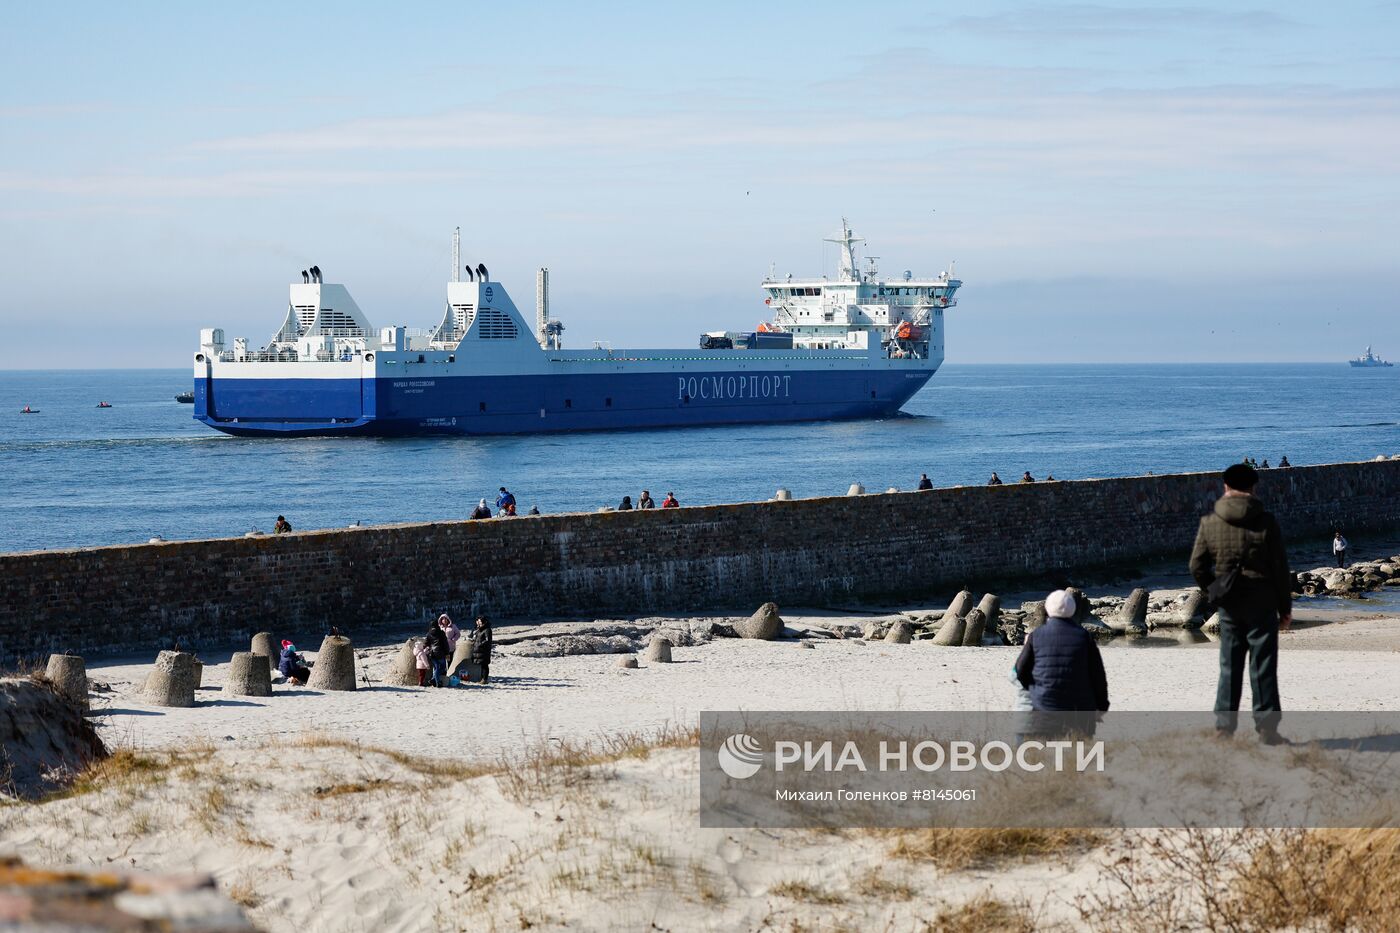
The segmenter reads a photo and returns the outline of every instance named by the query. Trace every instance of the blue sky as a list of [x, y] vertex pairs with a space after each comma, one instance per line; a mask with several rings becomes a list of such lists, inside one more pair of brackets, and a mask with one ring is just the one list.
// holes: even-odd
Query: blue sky
[[950, 362], [1342, 359], [1369, 343], [1395, 357], [1400, 345], [1400, 4], [822, 4], [810, 2], [684, 5], [384, 4], [22, 4], [5, 11], [0, 47], [0, 368], [185, 366], [202, 325], [265, 342], [284, 314], [287, 284], [312, 262], [346, 285], [375, 323], [434, 324], [443, 303], [451, 228], [462, 225], [465, 258], [484, 262], [529, 313], [536, 266], [551, 267], [553, 308], [573, 345], [606, 338], [618, 346], [691, 345], [701, 330], [752, 326], [764, 311], [757, 285], [771, 263], [802, 276], [830, 269], [835, 257], [821, 242], [846, 214], [887, 273], [939, 271], [954, 259], [966, 287], [948, 322]]

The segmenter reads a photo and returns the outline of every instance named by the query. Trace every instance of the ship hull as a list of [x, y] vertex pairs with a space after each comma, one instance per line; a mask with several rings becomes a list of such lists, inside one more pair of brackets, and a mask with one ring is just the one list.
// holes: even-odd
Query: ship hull
[[313, 379], [220, 377], [195, 378], [195, 418], [224, 433], [239, 436], [365, 436], [498, 435], [891, 417], [935, 374], [935, 366], [916, 369], [866, 369], [756, 373], [750, 370], [663, 373], [551, 374], [501, 376], [436, 376], [418, 379], [383, 377]]

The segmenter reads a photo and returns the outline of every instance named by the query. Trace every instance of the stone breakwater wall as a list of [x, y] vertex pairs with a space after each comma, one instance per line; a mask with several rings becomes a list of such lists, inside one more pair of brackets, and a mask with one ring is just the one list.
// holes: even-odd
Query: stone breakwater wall
[[[445, 610], [460, 618], [481, 611], [499, 618], [687, 613], [753, 607], [770, 599], [785, 607], [850, 601], [944, 598], [965, 584], [1074, 575], [1157, 558], [1186, 557], [1198, 522], [1220, 492], [1217, 473], [1203, 473], [938, 490], [647, 511], [615, 512], [381, 526], [293, 534], [0, 555], [0, 655], [7, 659], [46, 652], [165, 648], [178, 638], [186, 647], [230, 646], [264, 630], [312, 644], [331, 625], [362, 637], [391, 623], [422, 620]], [[1351, 534], [1400, 528], [1400, 459], [1266, 471], [1258, 491], [1292, 537], [1323, 535], [1338, 523]]]

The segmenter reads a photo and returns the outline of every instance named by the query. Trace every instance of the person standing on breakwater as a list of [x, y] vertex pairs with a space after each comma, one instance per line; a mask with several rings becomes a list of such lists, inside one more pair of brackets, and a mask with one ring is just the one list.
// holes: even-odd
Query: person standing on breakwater
[[477, 506], [472, 512], [470, 516], [471, 520], [488, 519], [492, 517], [492, 512], [485, 499], [481, 498]]
[[482, 677], [481, 681], [483, 685], [489, 683], [489, 666], [493, 647], [491, 627], [488, 618], [481, 616], [475, 620], [475, 629], [472, 635], [470, 660], [481, 667]]
[[926, 473], [921, 473], [921, 476], [917, 486], [917, 491], [933, 490], [933, 484]]
[[1273, 745], [1285, 742], [1277, 733], [1282, 711], [1277, 681], [1278, 632], [1290, 627], [1292, 577], [1280, 526], [1253, 493], [1259, 479], [1255, 469], [1239, 462], [1223, 472], [1224, 493], [1210, 515], [1202, 517], [1190, 561], [1191, 575], [1218, 607], [1220, 622], [1219, 678], [1215, 706], [1217, 731], [1223, 736], [1233, 735], [1237, 724], [1246, 657], [1248, 661], [1256, 729], [1263, 743]]
[[1004, 483], [996, 472], [993, 472], [987, 485], [994, 486], [1002, 485]]
[[662, 504], [662, 509], [678, 508], [680, 505], [673, 492], [668, 492]]
[[1279, 462], [1278, 467], [1283, 468], [1287, 468], [1292, 467], [1286, 455], [1284, 455]]
[[1102, 657], [1092, 635], [1073, 620], [1077, 608], [1074, 596], [1065, 590], [1057, 590], [1048, 596], [1045, 603], [1047, 621], [1028, 635], [1015, 667], [1016, 678], [1029, 691], [1033, 711], [1058, 715], [1032, 718], [1033, 727], [1030, 731], [1037, 734], [1073, 732], [1091, 736], [1095, 733], [1098, 714], [1109, 710], [1108, 687]]
[[452, 650], [447, 635], [436, 620], [429, 624], [428, 631], [425, 638], [426, 655], [429, 663], [429, 682], [434, 687], [444, 687], [446, 682], [446, 671], [448, 660], [451, 656]]
[[629, 510], [633, 510], [633, 505], [629, 495], [624, 495], [617, 509], [618, 511]]
[[1025, 471], [1021, 479], [1020, 478], [1020, 483], [1026, 484], [1029, 483], [1034, 483], [1035, 479], [1029, 471]]
[[1332, 550], [1336, 560], [1338, 569], [1345, 567], [1347, 550], [1349, 545], [1339, 529], [1335, 531], [1332, 546]]
[[515, 497], [503, 486], [499, 488], [499, 495], [496, 501], [497, 508], [500, 514], [506, 516], [515, 516], [517, 507]]
[[294, 529], [283, 515], [279, 515], [274, 525], [274, 534], [279, 534], [290, 533]]
[[644, 489], [637, 505], [638, 509], [653, 509], [657, 506], [650, 495], [649, 491]]

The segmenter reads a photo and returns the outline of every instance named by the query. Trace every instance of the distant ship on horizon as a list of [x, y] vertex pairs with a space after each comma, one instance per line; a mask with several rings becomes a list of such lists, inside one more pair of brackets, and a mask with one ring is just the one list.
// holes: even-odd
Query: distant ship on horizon
[[1360, 357], [1349, 361], [1351, 367], [1356, 368], [1392, 367], [1394, 363], [1382, 359], [1374, 354], [1371, 347], [1367, 346], [1364, 354]]

